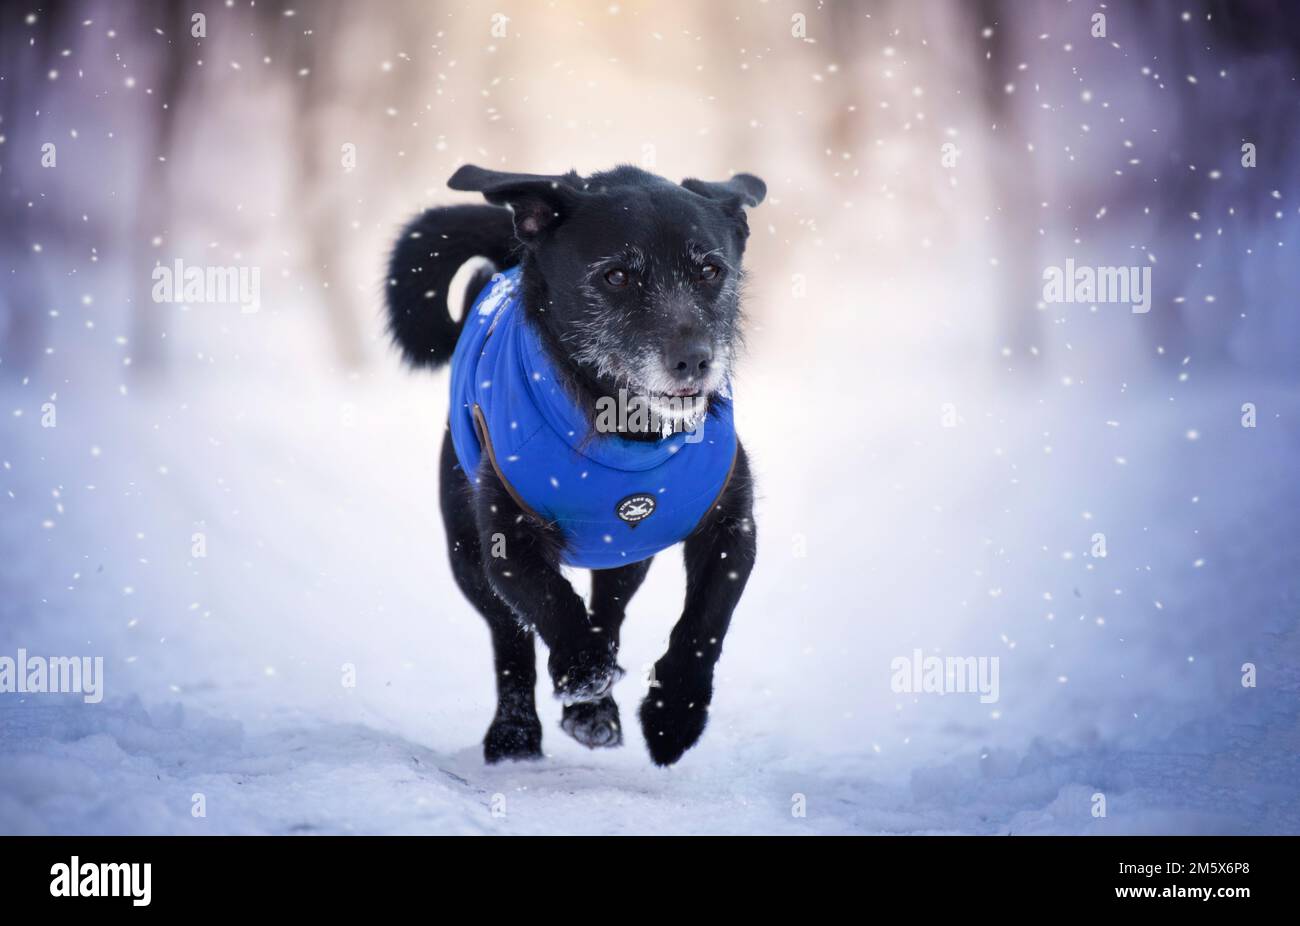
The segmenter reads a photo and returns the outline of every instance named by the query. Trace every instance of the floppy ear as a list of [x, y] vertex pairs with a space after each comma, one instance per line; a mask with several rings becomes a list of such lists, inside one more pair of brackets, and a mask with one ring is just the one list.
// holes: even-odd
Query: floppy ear
[[512, 209], [515, 234], [526, 245], [535, 244], [542, 234], [568, 216], [581, 193], [570, 183], [577, 175], [543, 175], [494, 171], [471, 165], [464, 165], [449, 179], [448, 186], [455, 190], [481, 192], [489, 203], [508, 206]]
[[704, 197], [718, 201], [728, 205], [754, 207], [758, 206], [766, 197], [766, 185], [759, 177], [745, 173], [740, 173], [733, 176], [730, 180], [722, 182], [708, 182], [690, 178], [683, 180], [681, 186]]

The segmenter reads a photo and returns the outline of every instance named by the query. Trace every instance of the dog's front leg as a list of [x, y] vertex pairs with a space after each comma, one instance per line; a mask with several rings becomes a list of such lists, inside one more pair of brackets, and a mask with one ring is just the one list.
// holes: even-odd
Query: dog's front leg
[[698, 740], [706, 725], [713, 689], [713, 674], [733, 612], [741, 596], [756, 558], [756, 534], [752, 517], [753, 495], [751, 476], [744, 450], [740, 448], [731, 482], [708, 519], [685, 542], [687, 593], [683, 613], [671, 633], [667, 651], [655, 664], [651, 688], [640, 708], [641, 725], [653, 760], [660, 765], [671, 765]]
[[557, 696], [566, 704], [595, 701], [604, 697], [623, 674], [615, 659], [615, 627], [593, 624], [584, 602], [558, 569], [563, 539], [558, 529], [524, 512], [489, 469], [482, 475], [482, 490], [476, 494], [476, 512], [485, 572], [496, 594], [509, 606], [522, 624], [536, 631], [550, 651], [548, 666]]

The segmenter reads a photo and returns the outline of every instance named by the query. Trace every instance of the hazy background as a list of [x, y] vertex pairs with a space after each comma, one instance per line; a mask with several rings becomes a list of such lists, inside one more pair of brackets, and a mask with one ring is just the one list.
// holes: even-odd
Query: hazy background
[[[1288, 2], [619, 2], [603, 3], [55, 3], [0, 11], [0, 652], [103, 653], [110, 673], [104, 705], [0, 694], [0, 831], [352, 831], [1295, 832], [1300, 663], [1297, 528], [1300, 390], [1296, 184], [1300, 18]], [[769, 199], [750, 215], [749, 353], [739, 367], [736, 414], [759, 478], [760, 562], [728, 639], [710, 731], [674, 772], [651, 770], [634, 727], [619, 754], [589, 754], [562, 735], [542, 683], [547, 764], [483, 770], [477, 744], [493, 710], [487, 631], [450, 582], [436, 506], [436, 448], [446, 411], [446, 376], [406, 375], [381, 330], [385, 254], [401, 224], [421, 207], [475, 199], [444, 188], [462, 162], [522, 171], [586, 173], [628, 161], [675, 179], [753, 172], [768, 181]], [[888, 662], [913, 652], [1001, 657], [1001, 702], [891, 692]], [[1152, 268], [1152, 309], [1042, 303], [1042, 270], [1072, 257], [1080, 264]], [[153, 303], [151, 269], [176, 261], [260, 269], [261, 309]], [[630, 611], [623, 662], [633, 669], [655, 660], [680, 605], [681, 567], [667, 553]], [[616, 692], [628, 721], [644, 686], [632, 671]], [[519, 796], [504, 821], [486, 811], [495, 792]], [[189, 813], [196, 790], [212, 797], [206, 820]], [[808, 795], [808, 818], [790, 817], [791, 794]], [[343, 663], [359, 667], [357, 688], [339, 686]], [[1243, 663], [1259, 666], [1258, 688], [1241, 687]], [[1093, 794], [1107, 794], [1110, 816], [1092, 816]]]

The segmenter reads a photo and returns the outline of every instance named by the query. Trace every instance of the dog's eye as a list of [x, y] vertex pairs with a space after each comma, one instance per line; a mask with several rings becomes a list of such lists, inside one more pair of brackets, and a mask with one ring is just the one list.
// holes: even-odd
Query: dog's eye
[[721, 272], [718, 266], [711, 264], [706, 264], [700, 269], [699, 276], [701, 280], [708, 281], [715, 280]]
[[608, 284], [614, 287], [624, 287], [629, 281], [629, 277], [628, 272], [620, 268], [614, 268], [605, 273], [604, 278]]

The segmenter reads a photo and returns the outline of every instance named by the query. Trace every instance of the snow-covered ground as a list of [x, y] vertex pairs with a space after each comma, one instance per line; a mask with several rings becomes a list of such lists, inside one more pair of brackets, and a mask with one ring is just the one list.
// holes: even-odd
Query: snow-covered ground
[[[1282, 30], [1166, 4], [1109, 4], [1111, 39], [1093, 40], [1093, 9], [1076, 3], [916, 4], [655, 3], [393, 5], [384, 17], [354, 4], [223, 6], [201, 42], [148, 6], [89, 1], [75, 18], [17, 11], [5, 31], [4, 222], [0, 238], [0, 656], [103, 656], [106, 696], [0, 694], [0, 833], [674, 832], [857, 833], [1300, 833], [1300, 385], [1294, 95], [1260, 92], [1293, 81], [1295, 64]], [[737, 421], [759, 478], [759, 561], [725, 644], [709, 730], [673, 769], [653, 768], [634, 723], [621, 750], [589, 752], [563, 735], [545, 677], [539, 683], [546, 761], [484, 768], [479, 744], [495, 706], [487, 630], [450, 581], [436, 497], [447, 376], [408, 375], [379, 339], [384, 252], [416, 208], [475, 199], [443, 188], [460, 163], [584, 174], [631, 160], [672, 178], [760, 174], [770, 195], [750, 216], [749, 348], [737, 384]], [[666, 554], [630, 607], [616, 697], [630, 721], [682, 602], [682, 567]], [[261, 311], [150, 303], [154, 262], [259, 269]], [[1042, 304], [1042, 271], [1070, 260], [1153, 271], [1150, 314], [1119, 305]], [[998, 696], [895, 692], [891, 662], [920, 650], [925, 656], [998, 658]], [[359, 351], [370, 361], [351, 377], [331, 368], [333, 358]]]
[[[867, 361], [845, 343], [791, 378], [779, 324], [757, 337], [738, 388], [740, 425], [760, 478], [760, 560], [726, 643], [709, 730], [674, 769], [653, 768], [634, 723], [621, 750], [590, 752], [563, 735], [545, 677], [538, 687], [547, 759], [485, 768], [478, 745], [494, 707], [488, 632], [451, 583], [436, 502], [436, 450], [445, 409], [445, 376], [407, 376], [393, 360], [345, 383], [297, 360], [236, 374], [201, 363], [154, 387], [78, 370], [57, 390], [57, 427], [40, 427], [46, 391], [13, 383], [0, 394], [0, 654], [103, 655], [106, 697], [93, 705], [74, 695], [0, 695], [0, 833], [1135, 833], [1300, 832], [1300, 556], [1297, 533], [1300, 391], [1208, 376], [1108, 386], [1106, 376], [1002, 385], [955, 370], [946, 381]], [[617, 697], [628, 721], [645, 689], [638, 670], [659, 656], [681, 602], [682, 568], [665, 554], [629, 610]], [[1000, 699], [891, 691], [891, 659], [926, 654], [1000, 657]], [[1240, 427], [1244, 401], [1257, 404], [1258, 428]], [[1257, 687], [1242, 687], [1242, 664], [1257, 666]], [[943, 428], [944, 402], [954, 403], [956, 427]], [[1093, 556], [1095, 533], [1105, 533], [1106, 557]], [[273, 314], [260, 332], [275, 341]], [[200, 793], [207, 816], [191, 814]]]

